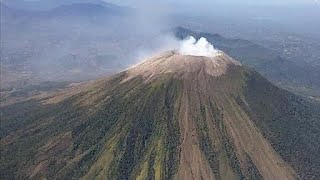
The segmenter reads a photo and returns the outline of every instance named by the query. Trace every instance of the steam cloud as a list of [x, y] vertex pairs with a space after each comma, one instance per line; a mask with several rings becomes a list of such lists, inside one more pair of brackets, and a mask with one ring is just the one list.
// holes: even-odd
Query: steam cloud
[[185, 40], [182, 41], [180, 46], [179, 53], [183, 55], [202, 56], [211, 57], [215, 57], [221, 55], [221, 51], [218, 50], [214, 48], [214, 46], [210, 43], [208, 42], [206, 38], [202, 37], [197, 41], [192, 35]]

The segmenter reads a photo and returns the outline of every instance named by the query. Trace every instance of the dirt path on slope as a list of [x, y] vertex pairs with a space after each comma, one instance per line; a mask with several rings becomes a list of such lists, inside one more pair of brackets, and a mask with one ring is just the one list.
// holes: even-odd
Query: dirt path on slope
[[198, 136], [197, 137], [196, 127], [195, 123], [190, 114], [189, 104], [190, 104], [188, 94], [185, 88], [180, 102], [179, 123], [181, 134], [180, 158], [180, 162], [178, 170], [178, 179], [185, 180], [203, 179], [206, 180], [215, 180], [214, 175], [211, 170], [209, 165], [206, 160], [199, 147]]

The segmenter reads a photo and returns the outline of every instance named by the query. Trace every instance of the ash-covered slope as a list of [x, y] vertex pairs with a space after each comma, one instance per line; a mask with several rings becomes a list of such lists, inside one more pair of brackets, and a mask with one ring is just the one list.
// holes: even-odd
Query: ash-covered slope
[[234, 60], [230, 57], [222, 52], [217, 55], [210, 57], [202, 56], [182, 55], [176, 51], [169, 51], [154, 57], [135, 66], [127, 70], [126, 73], [128, 77], [126, 78], [133, 78], [139, 76], [149, 79], [152, 78], [156, 78], [165, 74], [174, 74], [174, 76], [179, 76], [200, 71], [204, 71], [203, 73], [210, 75], [215, 77], [223, 75], [226, 71], [229, 65], [240, 65], [240, 63]]
[[254, 71], [242, 66], [223, 53], [210, 57], [183, 55], [175, 51], [170, 51], [139, 64], [119, 74], [82, 85], [50, 97], [45, 97], [4, 107], [1, 110], [1, 143], [2, 151], [0, 169], [1, 177], [22, 179], [27, 178], [47, 178], [120, 179], [288, 179], [307, 179], [319, 177], [320, 158], [318, 152], [320, 148], [320, 129], [319, 114], [312, 105], [291, 94], [276, 87]]

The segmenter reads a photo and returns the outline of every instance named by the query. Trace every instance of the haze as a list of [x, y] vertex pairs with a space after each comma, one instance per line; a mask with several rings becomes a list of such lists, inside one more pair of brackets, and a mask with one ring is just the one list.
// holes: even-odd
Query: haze
[[[10, 90], [45, 81], [83, 81], [111, 74], [122, 70], [158, 52], [177, 48], [179, 41], [172, 30], [178, 27], [183, 27], [195, 32], [200, 32], [222, 36], [226, 42], [222, 41], [217, 42], [219, 48], [228, 49], [237, 57], [244, 59], [243, 44], [233, 47], [232, 40], [242, 40], [253, 44], [244, 44], [252, 53], [253, 58], [267, 56], [270, 60], [270, 53], [274, 59], [279, 57], [292, 64], [299, 70], [303, 72], [316, 72], [320, 63], [320, 4], [316, 1], [295, 0], [277, 1], [261, 1], [245, 0], [211, 1], [207, 0], [195, 1], [188, 0], [145, 1], [74, 0], [59, 1], [53, 0], [32, 0], [28, 1], [18, 0], [2, 0], [1, 23], [1, 60], [2, 88]], [[302, 74], [294, 73], [290, 71], [288, 76], [292, 84], [284, 86], [288, 88], [298, 81], [314, 84], [316, 73]], [[283, 81], [270, 79], [274, 82], [283, 85]], [[269, 70], [261, 74], [271, 77]], [[254, 67], [260, 64], [247, 64]], [[212, 42], [205, 36], [215, 47], [216, 42]]]

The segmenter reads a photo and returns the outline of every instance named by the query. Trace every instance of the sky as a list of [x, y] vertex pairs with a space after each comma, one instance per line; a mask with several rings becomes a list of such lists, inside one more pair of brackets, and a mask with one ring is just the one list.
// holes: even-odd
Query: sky
[[[67, 2], [97, 2], [102, 1], [116, 4], [126, 6], [136, 7], [144, 3], [151, 4], [166, 4], [174, 7], [185, 8], [190, 8], [194, 7], [197, 8], [210, 7], [216, 5], [220, 5], [239, 6], [243, 7], [252, 6], [284, 6], [286, 7], [298, 5], [309, 5], [320, 6], [320, 0], [195, 0], [197, 1], [191, 0], [135, 0], [77, 0], [66, 0], [62, 1], [54, 0], [0, 0], [1, 2], [5, 2], [9, 4], [15, 3], [16, 4], [22, 1], [31, 2], [41, 2], [42, 6], [44, 6], [46, 1], [48, 6], [54, 6], [63, 4]], [[20, 3], [21, 5], [24, 3]]]
[[[182, 4], [180, 3], [187, 4], [194, 4], [198, 5], [205, 4], [213, 4], [215, 3], [224, 4], [253, 5], [281, 5], [300, 4], [319, 4], [319, 0], [196, 0], [198, 1], [190, 0], [164, 0], [167, 2], [177, 4]], [[124, 5], [133, 5], [138, 2], [140, 2], [143, 0], [103, 0], [107, 2], [111, 2]]]

